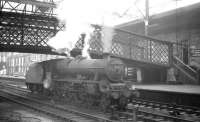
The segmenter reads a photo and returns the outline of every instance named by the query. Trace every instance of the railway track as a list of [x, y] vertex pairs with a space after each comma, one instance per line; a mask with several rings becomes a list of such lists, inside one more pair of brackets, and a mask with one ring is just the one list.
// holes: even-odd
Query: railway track
[[57, 106], [50, 103], [43, 102], [39, 100], [28, 97], [26, 93], [23, 93], [27, 90], [24, 90], [24, 89], [19, 92], [19, 88], [15, 89], [13, 89], [13, 87], [4, 86], [3, 85], [4, 89], [1, 89], [0, 96], [5, 98], [11, 101], [22, 105], [35, 110], [57, 118], [69, 122], [113, 122], [115, 121], [111, 120], [90, 114], [85, 113], [78, 111]]
[[[132, 103], [131, 103], [129, 107], [129, 111], [125, 112], [114, 112], [114, 116], [117, 116], [120, 122], [121, 121], [126, 122], [133, 121], [136, 117], [138, 121], [143, 122], [200, 122], [200, 109], [195, 107], [178, 105], [173, 105], [168, 103], [164, 103], [153, 101], [149, 101], [141, 99], [134, 99]], [[105, 121], [112, 121], [110, 120], [102, 120]], [[23, 89], [26, 91], [28, 91], [29, 90]], [[98, 119], [96, 120], [101, 120], [99, 119]]]
[[136, 99], [132, 101], [132, 104], [138, 108], [139, 110], [151, 113], [170, 116], [177, 118], [179, 118], [185, 121], [200, 121], [200, 108], [193, 107], [189, 106], [178, 105], [174, 104], [164, 103], [153, 101], [149, 101], [141, 99]]
[[[177, 117], [161, 114], [160, 114], [153, 112], [148, 112], [145, 110], [138, 109], [135, 105], [134, 107], [135, 107], [133, 111], [137, 109], [136, 114], [135, 120], [139, 121], [140, 122], [199, 122], [199, 120], [190, 120]], [[119, 114], [121, 118], [122, 119], [132, 121], [134, 121], [133, 117], [131, 116], [133, 116], [133, 112], [120, 112]]]
[[[137, 121], [146, 122], [187, 122], [200, 122], [200, 109], [195, 107], [179, 105], [173, 105], [166, 103], [162, 103], [153, 101], [149, 101], [141, 99], [134, 99], [129, 105], [129, 110], [126, 112], [120, 112], [118, 113], [121, 118], [124, 119], [128, 120], [133, 121], [133, 118], [137, 118]], [[135, 117], [133, 117], [133, 113], [135, 113]]]

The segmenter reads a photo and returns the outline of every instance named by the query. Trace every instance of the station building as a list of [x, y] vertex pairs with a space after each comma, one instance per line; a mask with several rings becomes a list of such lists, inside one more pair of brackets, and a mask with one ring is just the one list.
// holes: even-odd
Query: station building
[[52, 59], [58, 58], [60, 56], [52, 55], [38, 54], [22, 53], [15, 53], [5, 52], [1, 52], [0, 54], [1, 59], [1, 63], [2, 65], [0, 74], [4, 75], [17, 76], [25, 76], [26, 71], [27, 71], [29, 66], [33, 63], [47, 60]]
[[[185, 64], [192, 65], [194, 63], [200, 67], [200, 17], [199, 19], [200, 11], [200, 3], [180, 8], [162, 13], [155, 15], [149, 17], [148, 34], [148, 36], [166, 41], [173, 42], [174, 44], [174, 55], [178, 56]], [[145, 25], [143, 20], [136, 20], [118, 25], [115, 27], [117, 28], [140, 34], [145, 34]]]

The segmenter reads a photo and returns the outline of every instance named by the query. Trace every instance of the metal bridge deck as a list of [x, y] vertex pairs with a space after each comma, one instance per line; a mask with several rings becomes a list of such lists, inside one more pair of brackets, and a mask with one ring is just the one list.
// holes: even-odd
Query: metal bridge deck
[[55, 17], [54, 10], [56, 7], [55, 3], [51, 0], [44, 2], [37, 1], [33, 0], [1, 0], [0, 3], [0, 51], [5, 52], [21, 52], [30, 53], [57, 54], [52, 49], [47, 43], [51, 37], [53, 37], [58, 31], [63, 29], [65, 25], [61, 24], [60, 24], [59, 20]]

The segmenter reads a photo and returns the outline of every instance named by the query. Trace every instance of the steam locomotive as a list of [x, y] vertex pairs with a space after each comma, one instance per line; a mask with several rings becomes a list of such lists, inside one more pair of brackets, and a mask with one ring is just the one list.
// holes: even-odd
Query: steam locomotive
[[131, 95], [131, 91], [129, 89], [129, 85], [123, 80], [125, 71], [125, 64], [119, 59], [111, 57], [107, 57], [102, 59], [87, 59], [83, 57], [79, 56], [75, 58], [54, 59], [46, 61], [35, 63], [30, 66], [26, 74], [26, 82], [27, 88], [29, 88], [32, 92], [49, 93], [53, 94], [53, 96], [59, 99], [63, 99], [68, 102], [75, 103], [83, 105], [83, 104], [88, 107], [95, 106], [99, 108], [104, 111], [108, 109], [112, 106], [114, 106], [118, 109], [126, 106], [127, 102]]

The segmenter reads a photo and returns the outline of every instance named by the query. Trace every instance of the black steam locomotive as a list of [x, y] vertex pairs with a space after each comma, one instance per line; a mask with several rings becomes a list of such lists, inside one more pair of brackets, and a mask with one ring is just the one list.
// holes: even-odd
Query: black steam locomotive
[[56, 59], [35, 63], [30, 66], [26, 74], [26, 84], [29, 89], [34, 92], [49, 93], [49, 92], [53, 94], [53, 96], [59, 97], [59, 99], [63, 99], [69, 102], [81, 104], [86, 104], [86, 106], [96, 106], [106, 111], [109, 107], [114, 106], [118, 108], [126, 107], [127, 101], [131, 97], [131, 92], [129, 89], [130, 85], [127, 85], [126, 81], [124, 81], [125, 65], [121, 60], [116, 58], [108, 57], [101, 59], [87, 59], [83, 57], [79, 56], [73, 59], [69, 58], [61, 59]]

